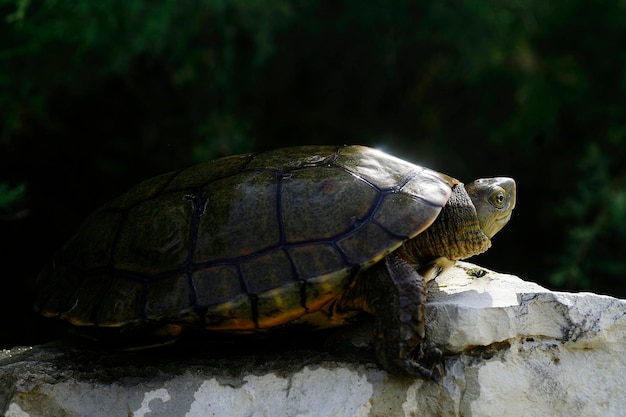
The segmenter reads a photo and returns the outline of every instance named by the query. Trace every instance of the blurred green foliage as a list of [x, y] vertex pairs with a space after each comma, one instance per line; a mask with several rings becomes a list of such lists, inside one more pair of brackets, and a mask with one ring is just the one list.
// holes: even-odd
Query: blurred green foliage
[[[599, 284], [603, 284], [604, 280], [600, 279], [594, 282], [595, 277], [622, 279], [626, 274], [626, 176], [611, 174], [623, 170], [615, 166], [624, 162], [616, 160], [611, 163], [614, 156], [604, 153], [596, 143], [590, 143], [581, 159], [578, 169], [582, 175], [572, 194], [565, 201], [563, 206], [556, 213], [562, 222], [568, 222], [572, 226], [567, 228], [567, 238], [565, 246], [560, 253], [559, 262], [550, 277], [553, 284], [563, 287], [591, 289]], [[606, 291], [619, 291], [623, 285], [612, 289], [606, 288]]]
[[4, 209], [15, 203], [24, 197], [25, 189], [26, 187], [24, 183], [21, 183], [14, 187], [10, 187], [8, 183], [0, 182], [0, 210]]
[[[617, 0], [548, 2], [535, 0], [396, 1], [248, 0], [199, 0], [194, 2], [135, 0], [0, 0], [0, 182], [27, 183], [31, 218], [9, 226], [15, 237], [10, 245], [40, 266], [89, 211], [142, 178], [221, 155], [306, 143], [360, 143], [380, 146], [399, 156], [425, 164], [465, 180], [480, 176], [511, 175], [519, 181], [519, 204], [511, 224], [498, 237], [484, 264], [553, 286], [575, 290], [588, 289], [626, 296], [626, 56], [626, 3]], [[29, 244], [16, 244], [19, 237]]]

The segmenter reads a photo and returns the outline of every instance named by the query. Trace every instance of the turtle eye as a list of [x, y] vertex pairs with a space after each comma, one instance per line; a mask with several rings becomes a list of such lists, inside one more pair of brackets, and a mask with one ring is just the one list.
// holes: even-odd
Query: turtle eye
[[491, 193], [489, 197], [489, 200], [492, 205], [498, 209], [502, 209], [504, 206], [506, 201], [506, 197], [505, 192], [502, 188], [499, 188]]

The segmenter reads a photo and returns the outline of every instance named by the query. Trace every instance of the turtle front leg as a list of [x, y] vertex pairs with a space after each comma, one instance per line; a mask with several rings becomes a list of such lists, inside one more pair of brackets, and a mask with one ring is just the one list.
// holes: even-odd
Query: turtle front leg
[[343, 310], [361, 309], [375, 315], [374, 333], [376, 354], [382, 366], [390, 372], [406, 374], [436, 380], [432, 371], [423, 365], [423, 360], [430, 362], [441, 357], [441, 351], [425, 341], [425, 322], [426, 286], [423, 277], [404, 260], [395, 255], [390, 255], [384, 261], [380, 262], [359, 276], [352, 287], [342, 298], [338, 307]]

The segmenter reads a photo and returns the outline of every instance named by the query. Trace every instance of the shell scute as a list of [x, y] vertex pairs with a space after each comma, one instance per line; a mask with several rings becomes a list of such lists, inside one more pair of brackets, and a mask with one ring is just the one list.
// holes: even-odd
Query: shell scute
[[331, 240], [340, 232], [349, 230], [368, 216], [379, 195], [377, 191], [366, 183], [337, 168], [310, 168], [294, 172], [290, 178], [282, 182], [280, 201], [282, 212], [282, 223], [284, 227], [285, 241], [289, 243], [316, 240]]
[[[434, 206], [430, 204], [425, 204], [421, 201], [416, 202], [416, 198], [405, 194], [396, 193], [386, 195], [374, 217], [377, 223], [390, 233], [398, 237], [403, 240], [413, 237], [428, 227], [437, 217], [441, 210], [441, 206]], [[407, 228], [407, 224], [415, 225], [411, 228]]]
[[253, 331], [257, 328], [256, 323], [253, 318], [253, 301], [247, 294], [239, 294], [227, 302], [207, 307], [205, 311], [205, 328], [208, 330], [231, 331], [241, 332], [244, 331]]
[[175, 317], [178, 315], [188, 314], [192, 309], [193, 303], [193, 293], [187, 278], [184, 274], [180, 273], [173, 276], [150, 281], [147, 286], [147, 292], [145, 304], [145, 319], [150, 320], [157, 320], [164, 316]]
[[455, 184], [459, 184], [459, 181], [451, 177], [426, 168], [419, 167], [419, 171], [408, 179], [400, 188], [401, 192], [434, 207], [440, 207], [444, 206], [450, 197], [451, 193], [451, 189]]
[[304, 279], [314, 278], [334, 271], [338, 271], [344, 268], [346, 263], [341, 254], [334, 245], [326, 242], [324, 243], [312, 243], [303, 245], [289, 247], [289, 254], [293, 262], [299, 278]]
[[119, 327], [128, 323], [135, 323], [144, 319], [144, 312], [146, 285], [139, 281], [123, 278], [125, 277], [114, 277], [114, 280], [102, 297], [94, 318], [95, 323], [99, 326], [106, 327]]
[[193, 258], [195, 263], [205, 263], [251, 255], [259, 251], [278, 245], [280, 241], [280, 228], [276, 202], [278, 189], [276, 172], [245, 172], [213, 182], [204, 188], [207, 200], [203, 214], [198, 217], [198, 235]]
[[252, 154], [238, 155], [225, 157], [193, 166], [179, 172], [175, 176], [169, 183], [165, 191], [175, 191], [185, 189], [194, 189], [210, 183], [222, 178], [230, 177], [235, 173], [243, 171], [252, 158]]
[[112, 265], [116, 269], [149, 276], [165, 271], [182, 267], [185, 263], [189, 255], [191, 235], [191, 226], [193, 207], [191, 202], [187, 200], [179, 193], [172, 193], [158, 196], [154, 198], [143, 202], [130, 209], [120, 228]]
[[100, 308], [100, 303], [102, 296], [108, 289], [111, 285], [114, 279], [111, 275], [102, 273], [88, 275], [78, 287], [73, 295], [74, 303], [69, 309], [65, 307], [61, 317], [74, 325], [85, 326], [96, 324], [95, 318], [97, 310]]
[[351, 265], [368, 266], [378, 261], [387, 254], [394, 250], [402, 244], [403, 240], [391, 236], [379, 225], [371, 221], [365, 223], [352, 233], [344, 237], [337, 242], [337, 245], [345, 255]]
[[286, 148], [267, 151], [254, 156], [253, 160], [247, 166], [247, 170], [270, 170], [286, 172], [308, 167], [321, 166], [329, 166], [336, 157], [338, 147], [322, 146], [302, 146], [300, 147]]
[[292, 267], [288, 257], [284, 251], [280, 250], [272, 250], [260, 256], [241, 262], [240, 267], [241, 272], [247, 293], [252, 294], [262, 294], [266, 292], [286, 285], [294, 281]]
[[[87, 218], [87, 219], [80, 227], [76, 233], [68, 242], [65, 246], [63, 252], [63, 257], [72, 261], [72, 267], [80, 271], [85, 271], [105, 267], [109, 265], [111, 260], [116, 238], [123, 215], [122, 211], [102, 209]], [[89, 241], [89, 245], [84, 243]]]
[[395, 187], [405, 178], [417, 169], [422, 169], [408, 162], [387, 154], [377, 149], [360, 146], [350, 146], [342, 148], [335, 164], [343, 167], [358, 176], [368, 180], [381, 190]]
[[220, 264], [209, 267], [197, 269], [191, 273], [191, 277], [196, 296], [196, 304], [200, 307], [204, 307], [221, 304], [233, 299], [242, 294], [242, 285], [238, 269], [235, 265], [229, 264]]
[[301, 282], [290, 282], [269, 291], [260, 294], [256, 300], [257, 306], [257, 326], [261, 329], [265, 329], [281, 325], [296, 319], [306, 314], [306, 310], [302, 303], [301, 289], [304, 284]]

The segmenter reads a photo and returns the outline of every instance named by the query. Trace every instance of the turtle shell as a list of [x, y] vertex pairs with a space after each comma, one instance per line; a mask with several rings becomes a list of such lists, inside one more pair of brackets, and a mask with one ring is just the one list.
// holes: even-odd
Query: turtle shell
[[59, 316], [75, 325], [111, 327], [147, 323], [182, 323], [214, 330], [245, 331], [265, 329], [300, 319], [327, 306], [345, 290], [358, 272], [377, 262], [428, 227], [436, 218], [450, 196], [453, 178], [407, 162], [374, 149], [360, 146], [329, 147], [308, 146], [287, 148], [255, 154], [226, 157], [147, 180], [99, 209], [89, 217], [38, 278], [39, 295], [34, 307], [46, 316]]

